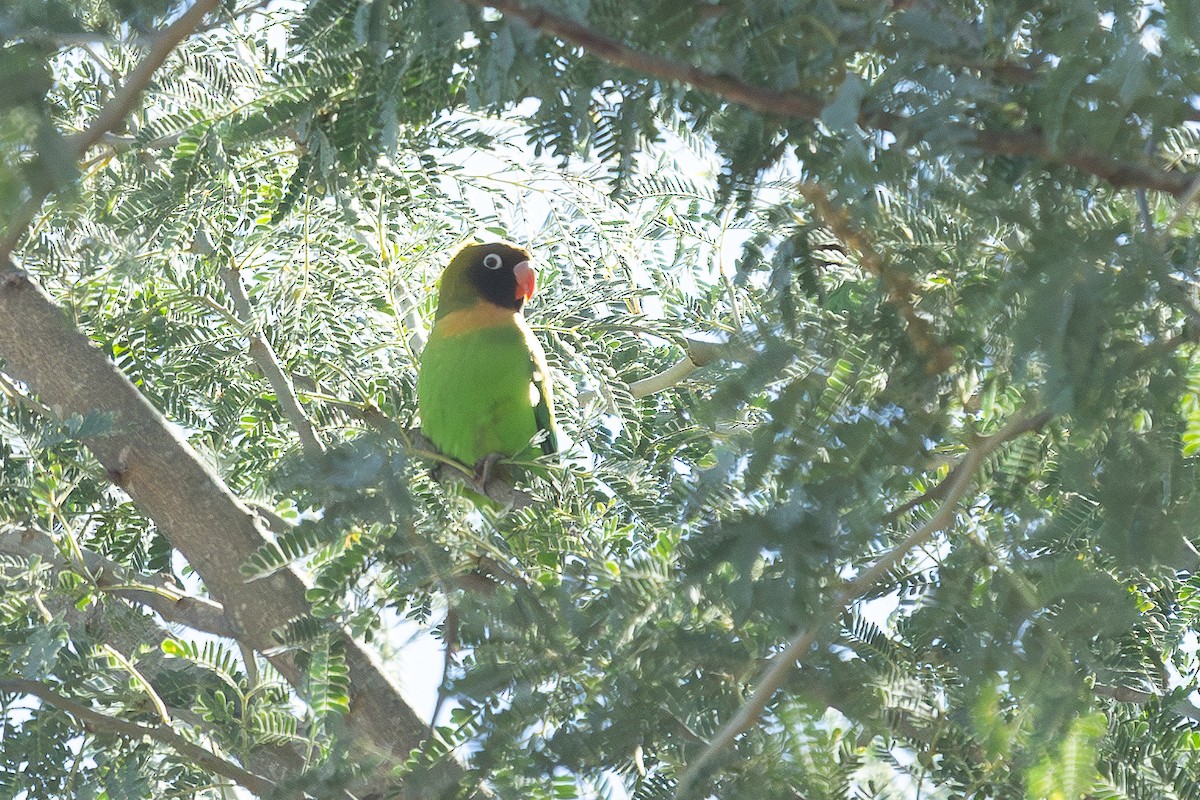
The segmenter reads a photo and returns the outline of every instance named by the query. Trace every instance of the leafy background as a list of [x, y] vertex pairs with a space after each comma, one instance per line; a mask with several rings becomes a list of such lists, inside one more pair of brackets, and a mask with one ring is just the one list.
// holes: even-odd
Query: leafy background
[[[437, 741], [397, 770], [456, 754], [500, 797], [1096, 797], [1197, 797], [1197, 451], [1200, 447], [1194, 223], [1186, 201], [1113, 179], [1090, 160], [1191, 173], [1197, 160], [1198, 9], [1194, 3], [675, 2], [546, 2], [545, 11], [678, 65], [819, 101], [816, 114], [775, 116], [584, 53], [499, 11], [462, 3], [338, 0], [222, 6], [158, 71], [139, 108], [77, 162], [68, 149], [179, 9], [173, 2], [15, 1], [0, 9], [0, 213], [12, 220], [42, 187], [55, 190], [14, 255], [241, 498], [279, 516], [276, 539], [244, 566], [249, 577], [296, 563], [313, 576], [312, 613], [278, 631], [278, 646], [301, 652], [307, 681], [292, 687], [245, 645], [169, 626], [112, 594], [82, 562], [84, 551], [203, 594], [203, 585], [160, 530], [106, 475], [82, 443], [111, 424], [101, 415], [62, 418], [0, 369], [0, 528], [50, 537], [58, 558], [0, 553], [0, 657], [8, 676], [38, 682], [116, 719], [146, 720], [168, 709], [180, 734], [248, 767], [275, 748], [303, 756], [289, 783], [319, 797], [355, 783], [363, 763], [346, 756], [350, 677], [334, 631], [343, 627], [389, 656], [414, 626], [450, 643]], [[415, 425], [415, 374], [441, 268], [455, 247], [476, 235], [528, 242], [542, 264], [541, 291], [527, 315], [549, 354], [569, 451], [530, 509], [485, 517], [437, 481], [404, 432]], [[62, 710], [6, 689], [0, 719], [0, 792], [9, 797], [219, 797], [225, 781], [175, 747], [83, 726]], [[843, 586], [933, 518], [959, 459], [1009, 421], [1044, 411], [1049, 421], [994, 449], [949, 526], [903, 556], [841, 612]], [[780, 646], [811, 626], [817, 635], [755, 723], [691, 785], [679, 779], [744, 704]], [[259, 329], [292, 380], [326, 452], [304, 451], [274, 388], [246, 349]], [[664, 391], [636, 398], [630, 386], [679, 362], [690, 339], [723, 343], [722, 358]], [[223, 277], [233, 268], [252, 302], [248, 324]]]

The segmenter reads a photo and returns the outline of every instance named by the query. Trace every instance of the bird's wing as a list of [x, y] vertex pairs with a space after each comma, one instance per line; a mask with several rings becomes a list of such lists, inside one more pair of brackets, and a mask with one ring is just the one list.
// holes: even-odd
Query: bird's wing
[[[530, 355], [530, 376], [533, 389], [531, 397], [537, 430], [543, 434], [540, 444], [541, 449], [547, 456], [558, 451], [557, 428], [555, 419], [553, 395], [549, 370], [544, 350], [527, 326], [523, 332]], [[532, 397], [536, 391], [536, 398]]]

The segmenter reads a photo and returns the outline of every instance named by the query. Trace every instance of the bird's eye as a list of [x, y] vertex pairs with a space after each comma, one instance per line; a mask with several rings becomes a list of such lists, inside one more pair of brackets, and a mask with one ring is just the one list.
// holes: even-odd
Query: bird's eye
[[490, 270], [495, 270], [500, 268], [503, 264], [502, 258], [498, 255], [494, 253], [488, 253], [483, 259], [483, 265]]

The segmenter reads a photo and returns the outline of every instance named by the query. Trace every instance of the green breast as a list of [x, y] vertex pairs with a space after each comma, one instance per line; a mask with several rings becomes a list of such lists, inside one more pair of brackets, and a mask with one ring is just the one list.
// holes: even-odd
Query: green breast
[[[524, 325], [509, 324], [475, 329], [450, 336], [442, 335], [436, 325], [423, 354], [418, 381], [418, 402], [423, 432], [442, 453], [470, 466], [491, 453], [516, 455], [524, 451], [539, 429], [539, 403], [546, 409], [550, 406], [544, 354], [529, 330]], [[539, 373], [543, 380], [535, 382], [535, 373]]]

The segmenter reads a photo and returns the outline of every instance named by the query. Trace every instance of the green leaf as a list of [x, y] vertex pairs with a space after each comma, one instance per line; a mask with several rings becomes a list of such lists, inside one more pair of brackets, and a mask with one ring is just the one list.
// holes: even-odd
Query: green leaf
[[337, 642], [324, 639], [323, 645], [309, 651], [309, 659], [306, 671], [306, 695], [309, 703], [315, 713], [322, 718], [334, 714], [346, 714], [349, 710], [349, 672], [341, 646]]
[[51, 622], [32, 629], [23, 641], [12, 646], [10, 657], [18, 674], [29, 680], [43, 680], [54, 673], [61, 653], [69, 642], [67, 626], [61, 622]]
[[1081, 800], [1090, 794], [1100, 777], [1097, 767], [1098, 744], [1105, 734], [1108, 724], [1107, 716], [1101, 712], [1095, 712], [1074, 719], [1057, 752], [1048, 755], [1026, 774], [1026, 784], [1029, 797], [1038, 800]]

